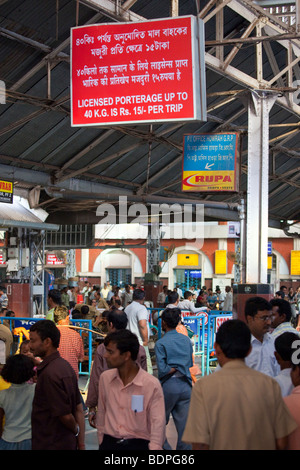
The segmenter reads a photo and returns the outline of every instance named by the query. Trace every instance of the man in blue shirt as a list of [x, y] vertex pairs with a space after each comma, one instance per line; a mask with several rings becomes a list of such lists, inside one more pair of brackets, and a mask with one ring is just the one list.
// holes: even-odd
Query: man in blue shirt
[[208, 290], [208, 295], [206, 300], [209, 308], [213, 310], [216, 309], [216, 306], [218, 299], [217, 295], [213, 293], [212, 289], [210, 287]]
[[[166, 424], [168, 424], [170, 413], [172, 415], [178, 436], [176, 450], [190, 450], [191, 446], [181, 441], [187, 419], [192, 387], [192, 380], [189, 368], [193, 366], [193, 351], [192, 344], [189, 337], [177, 332], [176, 328], [181, 318], [181, 312], [179, 308], [166, 308], [161, 315], [163, 335], [156, 343], [155, 348], [156, 359], [158, 371], [158, 377], [161, 382], [163, 389], [165, 401], [166, 417]], [[173, 450], [166, 439], [163, 449]]]

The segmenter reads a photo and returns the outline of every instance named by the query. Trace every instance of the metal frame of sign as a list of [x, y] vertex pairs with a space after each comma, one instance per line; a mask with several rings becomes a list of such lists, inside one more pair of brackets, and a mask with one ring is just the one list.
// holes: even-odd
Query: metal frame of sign
[[240, 132], [225, 132], [223, 133], [215, 133], [187, 134], [183, 136], [182, 178], [182, 191], [213, 193], [216, 192], [238, 192], [240, 179]]
[[[71, 126], [104, 126], [108, 125], [200, 120], [206, 120], [206, 98], [204, 42], [204, 24], [202, 20], [191, 15], [174, 18], [164, 18], [140, 22], [114, 23], [104, 23], [71, 28]], [[160, 31], [160, 42], [153, 37], [154, 31]], [[166, 34], [169, 27], [170, 35]], [[186, 36], [188, 42], [183, 42]]]

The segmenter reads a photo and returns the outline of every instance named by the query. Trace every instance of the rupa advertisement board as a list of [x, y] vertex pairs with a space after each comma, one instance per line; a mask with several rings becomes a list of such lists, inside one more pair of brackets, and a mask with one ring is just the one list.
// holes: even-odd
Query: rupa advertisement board
[[182, 191], [189, 191], [212, 192], [220, 191], [237, 192], [239, 187], [239, 133], [233, 132], [226, 133], [196, 134], [184, 135], [182, 169]]
[[138, 22], [89, 25], [71, 29], [71, 126], [92, 126], [171, 121], [206, 120], [205, 68], [204, 53], [204, 30], [203, 21], [193, 16], [169, 18]]

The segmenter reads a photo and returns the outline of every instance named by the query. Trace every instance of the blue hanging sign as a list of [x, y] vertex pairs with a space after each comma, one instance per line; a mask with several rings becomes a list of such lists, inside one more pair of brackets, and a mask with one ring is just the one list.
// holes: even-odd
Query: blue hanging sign
[[231, 133], [199, 134], [184, 135], [183, 152], [182, 187], [182, 191], [196, 191], [203, 192], [226, 191], [237, 192], [239, 180], [238, 175], [238, 149], [239, 133]]

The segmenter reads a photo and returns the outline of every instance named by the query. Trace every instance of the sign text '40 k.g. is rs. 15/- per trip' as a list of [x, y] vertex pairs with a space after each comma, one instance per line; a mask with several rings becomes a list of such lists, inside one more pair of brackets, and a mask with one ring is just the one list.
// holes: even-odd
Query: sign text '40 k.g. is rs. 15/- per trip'
[[202, 20], [190, 16], [133, 23], [102, 24], [71, 28], [71, 126], [86, 126], [125, 123], [136, 123], [187, 120], [206, 120], [205, 95], [204, 37]]

